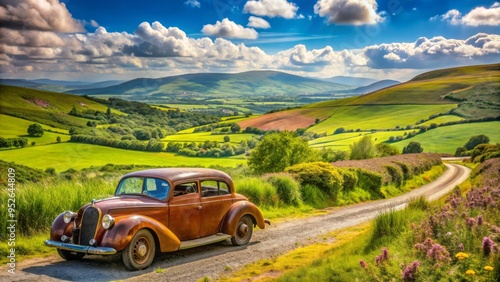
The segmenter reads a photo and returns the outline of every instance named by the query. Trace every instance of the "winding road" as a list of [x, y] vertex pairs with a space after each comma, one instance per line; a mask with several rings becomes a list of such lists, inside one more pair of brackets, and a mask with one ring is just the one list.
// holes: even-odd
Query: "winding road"
[[[55, 255], [45, 258], [28, 259], [16, 265], [16, 275], [7, 272], [8, 266], [0, 266], [0, 281], [103, 281], [116, 280], [139, 281], [196, 281], [201, 278], [206, 277], [215, 278], [229, 267], [233, 270], [258, 260], [274, 257], [285, 253], [297, 247], [297, 243], [303, 243], [309, 238], [313, 239], [321, 235], [336, 230], [369, 221], [385, 210], [404, 208], [410, 199], [423, 195], [429, 200], [435, 200], [450, 192], [454, 187], [467, 179], [471, 171], [466, 167], [454, 164], [446, 164], [447, 169], [444, 174], [435, 181], [398, 197], [326, 210], [324, 214], [303, 219], [295, 219], [271, 225], [264, 230], [257, 230], [249, 245], [240, 247], [226, 246], [222, 244], [216, 244], [157, 256], [152, 266], [145, 270], [133, 272], [127, 271], [123, 265], [120, 256], [104, 257], [90, 256], [79, 262], [70, 262], [64, 261]], [[154, 272], [156, 268], [167, 269], [161, 273]]]

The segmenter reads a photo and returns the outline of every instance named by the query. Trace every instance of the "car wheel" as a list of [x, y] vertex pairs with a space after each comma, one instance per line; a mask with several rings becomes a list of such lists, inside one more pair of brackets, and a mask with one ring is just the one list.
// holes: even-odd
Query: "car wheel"
[[147, 230], [141, 228], [135, 235], [129, 245], [125, 249], [122, 254], [123, 262], [127, 268], [134, 271], [144, 269], [150, 265], [154, 259], [155, 253], [155, 241], [151, 233]]
[[69, 261], [78, 260], [82, 259], [86, 254], [85, 253], [73, 252], [66, 250], [57, 249], [59, 256], [65, 260]]
[[237, 226], [236, 233], [231, 239], [232, 244], [238, 246], [244, 245], [248, 244], [252, 236], [253, 232], [253, 222], [250, 216], [246, 215], [240, 218]]

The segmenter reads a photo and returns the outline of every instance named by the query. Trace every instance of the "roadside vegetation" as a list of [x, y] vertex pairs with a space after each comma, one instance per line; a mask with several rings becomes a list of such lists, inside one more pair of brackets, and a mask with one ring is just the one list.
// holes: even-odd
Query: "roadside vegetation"
[[[455, 189], [451, 194], [436, 202], [427, 202], [423, 197], [412, 200], [405, 209], [400, 211], [390, 210], [380, 215], [370, 224], [337, 231], [324, 239], [328, 241], [335, 239], [334, 243], [319, 243], [295, 250], [283, 256], [271, 260], [261, 261], [251, 264], [221, 280], [236, 281], [249, 278], [249, 273], [254, 277], [261, 277], [261, 281], [416, 281], [500, 281], [500, 158], [489, 158], [494, 156], [487, 153], [478, 157], [482, 161], [473, 171], [470, 178]], [[304, 252], [311, 249], [321, 254], [305, 260], [303, 265], [293, 268], [282, 267], [289, 262], [293, 263], [298, 252]], [[350, 239], [344, 239], [347, 233]]]

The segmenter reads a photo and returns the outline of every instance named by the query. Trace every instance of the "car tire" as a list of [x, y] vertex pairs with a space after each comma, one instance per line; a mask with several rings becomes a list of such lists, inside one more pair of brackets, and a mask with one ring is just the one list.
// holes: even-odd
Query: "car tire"
[[73, 252], [67, 250], [57, 249], [57, 251], [60, 257], [67, 261], [71, 261], [78, 260], [82, 259], [86, 254], [85, 253]]
[[253, 222], [252, 218], [248, 215], [245, 215], [240, 218], [237, 225], [235, 234], [231, 239], [232, 244], [236, 246], [240, 246], [248, 244], [252, 236], [253, 232]]
[[153, 261], [155, 256], [156, 250], [155, 241], [152, 235], [149, 231], [145, 229], [140, 229], [134, 236], [130, 243], [125, 249], [122, 253], [122, 259], [125, 266], [129, 269], [133, 271], [144, 269], [148, 267]]

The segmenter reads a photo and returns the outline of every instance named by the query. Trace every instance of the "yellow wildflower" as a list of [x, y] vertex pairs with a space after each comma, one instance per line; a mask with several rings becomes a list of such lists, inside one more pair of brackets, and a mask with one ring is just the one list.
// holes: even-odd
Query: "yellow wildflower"
[[465, 274], [468, 275], [474, 275], [477, 273], [473, 270], [469, 269], [470, 270], [467, 270]]
[[489, 271], [493, 271], [493, 267], [491, 266], [486, 266], [485, 265], [484, 270]]
[[465, 258], [469, 258], [469, 255], [468, 254], [463, 252], [460, 252], [456, 254], [455, 257], [460, 260], [464, 259]]

